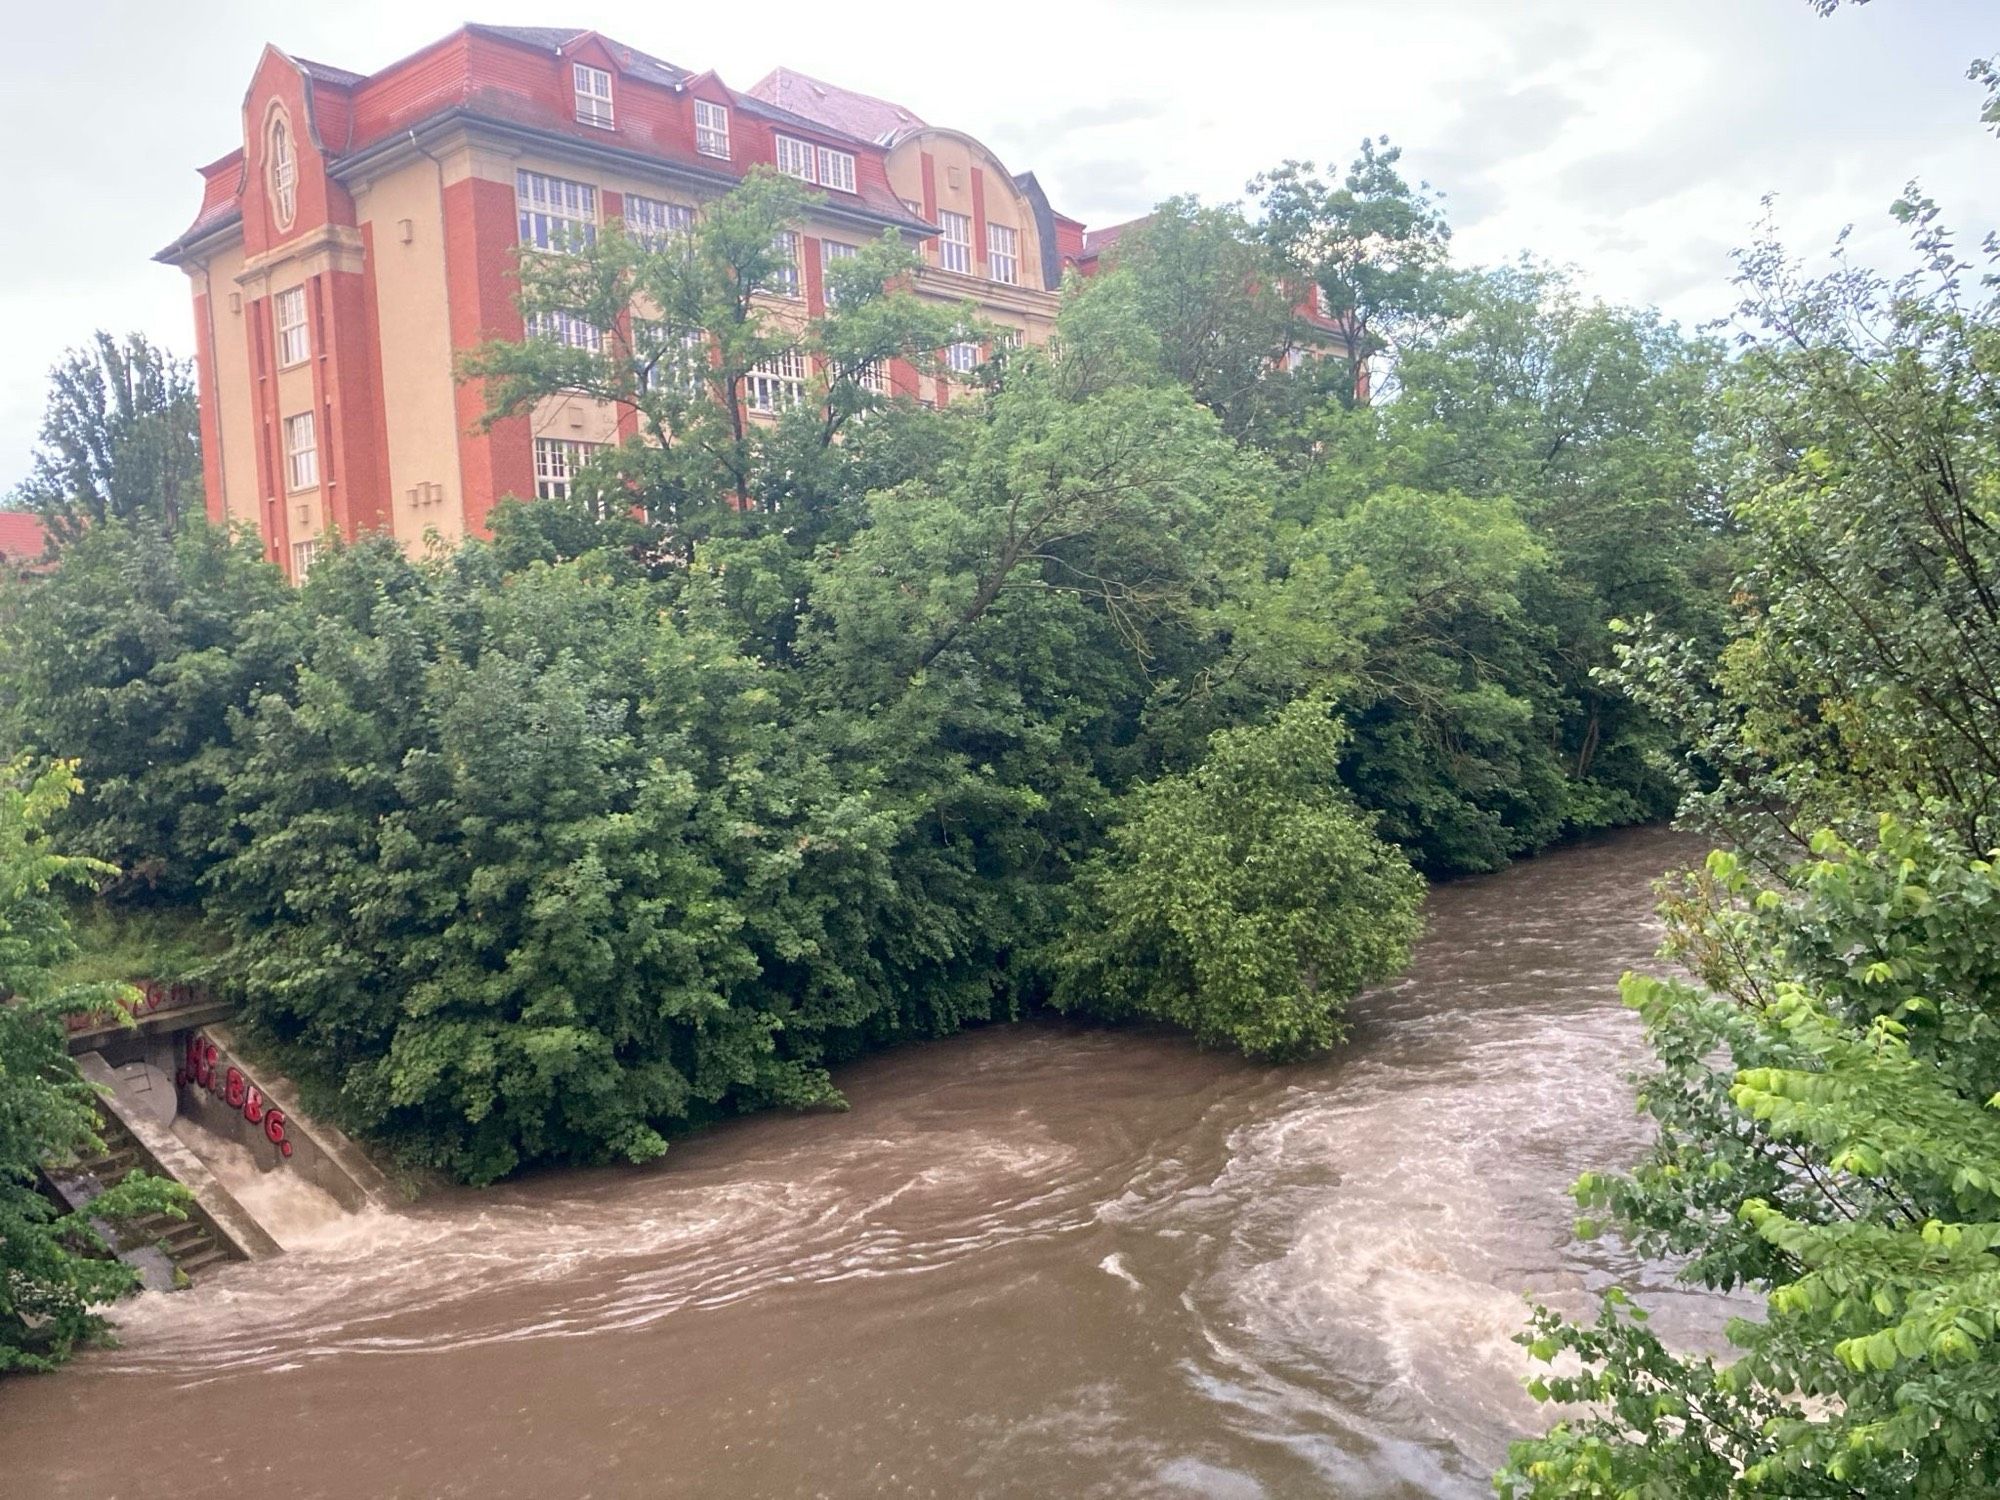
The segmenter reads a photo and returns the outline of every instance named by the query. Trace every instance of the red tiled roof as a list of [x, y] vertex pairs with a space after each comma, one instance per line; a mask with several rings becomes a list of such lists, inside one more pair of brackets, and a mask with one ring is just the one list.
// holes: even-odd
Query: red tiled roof
[[1094, 230], [1087, 230], [1083, 237], [1083, 256], [1087, 258], [1096, 256], [1113, 247], [1124, 232], [1148, 224], [1154, 216], [1149, 214], [1136, 219]]
[[893, 102], [835, 86], [780, 66], [772, 71], [746, 91], [753, 97], [865, 140], [884, 144], [906, 130], [926, 124], [915, 112]]
[[692, 76], [690, 71], [603, 35], [580, 28], [514, 26], [468, 23], [467, 30], [557, 53], [579, 38], [594, 34], [617, 56], [620, 64], [628, 73], [670, 86], [677, 84]]
[[46, 551], [46, 536], [41, 522], [33, 514], [17, 511], [0, 511], [0, 562], [13, 563], [39, 561]]

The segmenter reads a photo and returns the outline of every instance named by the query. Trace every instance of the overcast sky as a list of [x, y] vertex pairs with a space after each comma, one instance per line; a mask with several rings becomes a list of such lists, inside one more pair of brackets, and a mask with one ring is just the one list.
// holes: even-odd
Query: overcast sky
[[1577, 265], [1605, 298], [1658, 305], [1688, 323], [1728, 308], [1730, 258], [1773, 191], [1788, 240], [1819, 247], [1850, 221], [1864, 250], [1886, 260], [1901, 243], [1884, 211], [1910, 176], [1920, 177], [1972, 244], [2000, 221], [2000, 144], [1976, 125], [1980, 92], [1962, 76], [1969, 58], [2000, 51], [2000, 8], [1990, 0], [1881, 0], [1819, 20], [1805, 0], [1073, 0], [1054, 5], [925, 7], [899, 36], [901, 8], [849, 0], [692, 6], [569, 0], [478, 14], [432, 0], [349, 0], [303, 8], [234, 0], [79, 3], [21, 6], [0, 71], [0, 138], [8, 141], [14, 210], [0, 220], [0, 495], [26, 473], [50, 364], [95, 328], [144, 331], [185, 354], [193, 347], [185, 279], [148, 258], [190, 222], [200, 196], [195, 168], [241, 143], [240, 102], [262, 45], [367, 73], [470, 20], [591, 27], [690, 69], [712, 66], [741, 89], [778, 64], [888, 98], [986, 141], [1014, 170], [1035, 169], [1059, 209], [1095, 225], [1127, 219], [1174, 192], [1234, 200], [1254, 172], [1290, 157], [1346, 161], [1363, 135], [1386, 133], [1406, 148], [1405, 166], [1444, 192], [1462, 263], [1492, 263], [1525, 251]]

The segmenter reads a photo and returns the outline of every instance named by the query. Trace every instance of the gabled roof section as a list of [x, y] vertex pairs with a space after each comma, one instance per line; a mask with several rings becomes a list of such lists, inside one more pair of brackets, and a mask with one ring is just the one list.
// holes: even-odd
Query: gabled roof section
[[616, 56], [621, 67], [633, 76], [667, 86], [676, 86], [693, 76], [690, 71], [589, 29], [569, 27], [504, 26], [470, 22], [464, 29], [554, 53], [586, 37], [595, 36]]
[[867, 141], [885, 145], [906, 130], [922, 127], [926, 122], [902, 105], [823, 82], [782, 66], [773, 70], [747, 91], [750, 96], [820, 124]]
[[36, 562], [45, 555], [47, 540], [42, 524], [36, 516], [29, 512], [0, 510], [0, 563]]
[[351, 88], [366, 81], [368, 76], [295, 56], [292, 61], [310, 78], [317, 82], [322, 82], [345, 88]]
[[1151, 222], [1154, 215], [1148, 214], [1138, 218], [1102, 228], [1086, 231], [1084, 235], [1084, 257], [1094, 257], [1115, 246], [1124, 233], [1141, 227]]

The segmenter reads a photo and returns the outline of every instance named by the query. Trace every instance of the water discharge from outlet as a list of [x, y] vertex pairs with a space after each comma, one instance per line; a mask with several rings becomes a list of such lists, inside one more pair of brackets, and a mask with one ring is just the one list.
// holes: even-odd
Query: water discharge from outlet
[[327, 1192], [281, 1165], [263, 1163], [248, 1146], [216, 1135], [191, 1119], [180, 1117], [172, 1125], [173, 1134], [206, 1165], [227, 1192], [288, 1252], [303, 1249], [337, 1235], [349, 1212]]

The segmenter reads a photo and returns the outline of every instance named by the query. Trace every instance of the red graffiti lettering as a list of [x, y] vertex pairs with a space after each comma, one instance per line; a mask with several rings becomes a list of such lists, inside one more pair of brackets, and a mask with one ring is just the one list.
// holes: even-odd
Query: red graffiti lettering
[[231, 1066], [226, 1072], [224, 1097], [231, 1107], [240, 1108], [245, 1103], [247, 1086], [246, 1080], [239, 1070]]
[[259, 1089], [252, 1085], [248, 1089], [242, 1108], [243, 1117], [252, 1124], [259, 1123], [264, 1117], [266, 1106], [264, 1098]]

